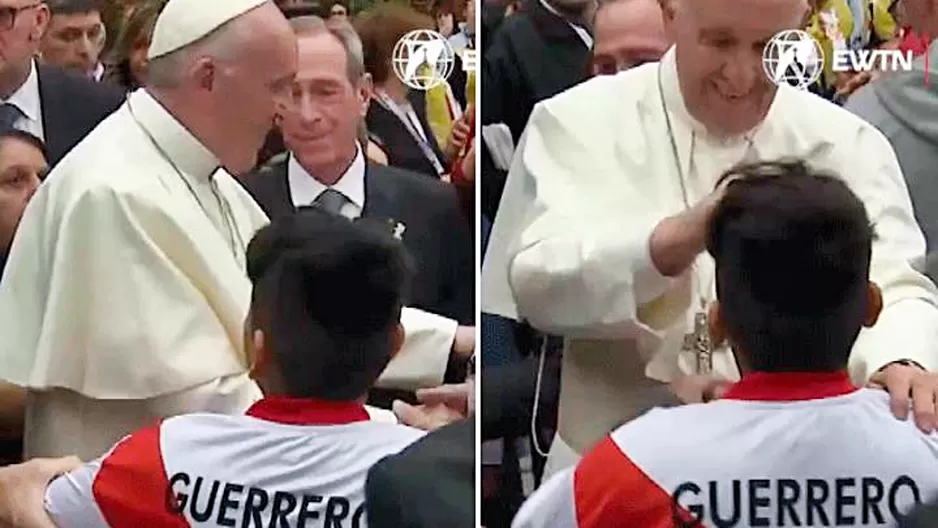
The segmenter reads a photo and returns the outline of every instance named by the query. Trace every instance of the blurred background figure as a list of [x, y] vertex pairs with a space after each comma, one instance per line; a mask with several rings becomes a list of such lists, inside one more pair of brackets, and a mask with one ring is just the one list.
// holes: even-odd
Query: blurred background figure
[[99, 60], [106, 41], [106, 29], [103, 23], [99, 0], [46, 0], [51, 16], [48, 27], [40, 43], [40, 54], [44, 63], [74, 70], [96, 81], [103, 80], [106, 68]]
[[347, 22], [349, 18], [349, 11], [348, 7], [344, 2], [336, 1], [330, 5], [328, 19], [331, 22]]
[[119, 86], [127, 91], [131, 91], [145, 84], [148, 64], [147, 53], [156, 20], [167, 0], [148, 0], [131, 8], [123, 25], [120, 33], [117, 37], [107, 60], [107, 66], [106, 77], [108, 81]]
[[464, 120], [460, 126], [454, 125], [445, 143], [441, 146], [427, 119], [427, 99], [431, 94], [411, 89], [394, 72], [392, 61], [393, 50], [398, 41], [412, 30], [433, 30], [434, 22], [431, 17], [406, 6], [387, 3], [377, 5], [355, 19], [355, 28], [362, 41], [366, 70], [371, 74], [374, 85], [373, 97], [366, 119], [368, 130], [388, 157], [390, 166], [406, 169], [432, 177], [446, 179], [451, 164], [462, 152], [468, 141], [469, 125]]
[[[48, 170], [48, 165], [43, 144], [38, 138], [26, 132], [10, 128], [0, 131], [0, 278], [1, 278], [10, 247], [25, 208]], [[18, 387], [0, 381], [0, 466], [20, 461], [22, 450], [23, 416], [25, 399], [25, 392]]]
[[444, 0], [434, 4], [431, 10], [431, 14], [436, 22], [436, 31], [445, 37], [450, 38], [456, 30], [458, 21], [456, 14], [455, 3], [451, 0]]
[[590, 76], [614, 74], [648, 62], [657, 62], [672, 43], [665, 33], [659, 0], [610, 0], [601, 3], [595, 15], [593, 27], [595, 40], [590, 61]]
[[25, 208], [49, 168], [45, 152], [45, 148], [40, 140], [27, 132], [9, 128], [0, 132], [0, 276], [1, 276], [9, 249]]

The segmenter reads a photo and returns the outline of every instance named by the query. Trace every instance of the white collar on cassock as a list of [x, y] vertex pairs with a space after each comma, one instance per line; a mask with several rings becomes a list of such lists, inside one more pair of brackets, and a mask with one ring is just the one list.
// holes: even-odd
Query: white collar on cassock
[[41, 122], [41, 99], [39, 89], [38, 70], [34, 60], [31, 64], [31, 70], [26, 80], [5, 102], [15, 105], [29, 121], [36, 122]]
[[[300, 207], [310, 205], [323, 192], [329, 187], [319, 181], [304, 168], [300, 164], [296, 157], [290, 154], [287, 166], [288, 182], [294, 207]], [[365, 208], [365, 170], [366, 166], [361, 147], [356, 141], [356, 153], [351, 164], [331, 188], [341, 193], [361, 211]]]
[[158, 147], [174, 166], [188, 176], [200, 181], [208, 180], [217, 170], [220, 165], [218, 158], [214, 155], [166, 109], [144, 89], [140, 88], [129, 95], [128, 102], [131, 112], [137, 122], [156, 143]]

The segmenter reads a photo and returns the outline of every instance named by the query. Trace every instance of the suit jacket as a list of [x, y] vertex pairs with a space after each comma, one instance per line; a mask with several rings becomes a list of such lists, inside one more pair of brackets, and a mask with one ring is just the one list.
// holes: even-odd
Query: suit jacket
[[77, 74], [56, 67], [40, 65], [38, 69], [39, 89], [42, 113], [43, 130], [49, 165], [54, 166], [101, 121], [119, 107], [125, 99], [125, 94], [120, 88], [106, 83], [96, 83]]
[[[455, 191], [446, 183], [396, 168], [367, 163], [365, 175], [365, 204], [362, 217], [392, 218], [406, 226], [403, 243], [413, 257], [416, 265], [416, 274], [411, 293], [410, 306], [458, 320], [461, 324], [474, 324], [475, 289], [474, 254], [468, 225], [461, 213]], [[244, 186], [271, 218], [295, 212], [287, 175], [287, 164], [285, 160], [252, 173], [241, 179]]]
[[[417, 142], [408, 130], [407, 126], [392, 112], [377, 102], [371, 102], [366, 117], [366, 123], [369, 134], [373, 141], [380, 146], [387, 156], [389, 165], [436, 178], [440, 176], [426, 157]], [[426, 98], [422, 92], [412, 91], [408, 97], [413, 107], [423, 129], [427, 135], [429, 144], [443, 167], [448, 171], [448, 163], [431, 129], [426, 116]]]
[[475, 443], [474, 420], [471, 419], [444, 427], [427, 435], [398, 454], [389, 456], [375, 464], [369, 472], [365, 486], [366, 510], [369, 526], [373, 528], [475, 528], [474, 498], [475, 470]]
[[[517, 145], [535, 104], [556, 95], [581, 82], [589, 59], [589, 48], [565, 20], [544, 7], [540, 0], [524, 0], [522, 11], [506, 18], [497, 31], [493, 33], [482, 60], [482, 85], [480, 109], [483, 126], [502, 122], [508, 126]], [[483, 141], [481, 156], [481, 172], [486, 179], [482, 189], [481, 211], [494, 220], [505, 183], [506, 173], [496, 168], [487, 147]]]

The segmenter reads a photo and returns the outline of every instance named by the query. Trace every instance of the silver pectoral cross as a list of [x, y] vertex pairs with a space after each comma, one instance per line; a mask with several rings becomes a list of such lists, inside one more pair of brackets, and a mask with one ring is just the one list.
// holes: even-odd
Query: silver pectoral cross
[[697, 374], [709, 374], [712, 369], [712, 357], [713, 349], [709, 333], [708, 322], [708, 318], [706, 312], [697, 312], [694, 317], [694, 325], [693, 332], [685, 335], [682, 350], [687, 351], [692, 351], [695, 353]]

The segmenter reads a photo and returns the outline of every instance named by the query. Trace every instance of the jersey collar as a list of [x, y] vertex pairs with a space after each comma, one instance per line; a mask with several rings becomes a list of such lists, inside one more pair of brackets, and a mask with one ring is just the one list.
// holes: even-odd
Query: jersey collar
[[335, 402], [319, 400], [283, 397], [265, 397], [254, 404], [247, 410], [246, 415], [267, 421], [290, 425], [341, 425], [370, 420], [370, 416], [364, 406], [356, 402]]
[[845, 371], [829, 372], [777, 373], [756, 372], [745, 374], [740, 381], [730, 387], [722, 399], [750, 401], [799, 401], [826, 398], [844, 395], [858, 390]]

